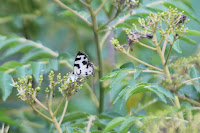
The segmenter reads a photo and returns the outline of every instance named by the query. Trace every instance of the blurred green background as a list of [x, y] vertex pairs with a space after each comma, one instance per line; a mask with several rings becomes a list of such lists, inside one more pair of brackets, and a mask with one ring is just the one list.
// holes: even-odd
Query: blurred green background
[[[4, 36], [12, 36], [16, 35], [36, 42], [41, 42], [43, 45], [60, 54], [66, 54], [68, 60], [72, 65], [75, 56], [79, 50], [85, 51], [89, 56], [92, 62], [97, 66], [96, 46], [95, 48], [93, 33], [91, 28], [81, 20], [73, 15], [69, 14], [52, 0], [6, 0], [4, 1], [0, 1], [0, 34]], [[28, 133], [45, 132], [49, 131], [50, 124], [40, 117], [25, 103], [21, 101], [16, 97], [17, 92], [14, 88], [11, 94], [6, 101], [0, 100], [0, 123], [6, 120], [9, 125], [11, 125], [10, 132]], [[114, 36], [118, 38], [122, 42], [126, 42], [127, 39], [124, 32], [121, 33], [121, 30], [119, 30], [120, 33], [115, 32], [108, 37], [102, 49], [102, 53], [104, 70], [104, 76], [113, 69], [118, 67], [127, 62], [130, 61], [127, 57], [115, 51], [113, 46], [110, 43], [110, 39]], [[91, 99], [87, 89], [83, 87], [77, 94], [73, 96], [69, 103], [68, 112], [80, 111], [92, 114], [97, 114], [97, 109]], [[196, 42], [197, 45], [192, 45], [180, 40], [180, 42], [182, 53], [178, 53], [174, 50], [172, 54], [178, 57], [183, 56], [188, 56], [192, 55], [198, 51], [200, 39], [198, 36], [187, 36], [191, 39]], [[144, 51], [147, 49], [138, 46], [134, 46], [134, 55], [138, 56], [141, 59], [149, 63], [158, 64], [157, 57], [147, 56], [153, 53], [148, 52], [145, 54], [137, 51]], [[112, 108], [109, 88], [106, 88], [105, 105], [105, 111], [110, 111], [114, 110], [123, 116], [128, 112], [124, 109], [120, 110], [120, 108], [117, 104]], [[156, 1], [152, 0], [143, 0], [140, 7], [135, 10], [136, 15], [129, 17], [132, 18], [143, 17], [141, 13], [148, 13], [154, 10], [146, 10], [145, 6]], [[88, 11], [75, 0], [65, 0], [63, 2], [72, 8], [78, 11], [83, 11], [85, 17], [86, 16]], [[190, 10], [193, 16], [198, 20], [200, 20], [200, 15], [199, 0], [191, 0], [191, 8]], [[24, 55], [23, 53], [19, 53], [4, 59], [0, 58], [0, 66], [9, 61], [19, 61]], [[200, 24], [192, 18], [188, 17], [192, 20], [187, 25], [188, 29], [200, 30]], [[102, 24], [107, 18], [102, 10], [97, 17], [99, 24]], [[65, 73], [71, 71], [71, 70], [64, 66], [60, 66], [56, 73], [60, 72]], [[54, 99], [55, 104], [60, 100], [60, 94], [56, 92]], [[98, 6], [100, 1], [94, 0], [93, 1], [94, 8]], [[7, 49], [0, 50], [0, 57], [4, 55]], [[96, 74], [93, 79], [89, 78], [89, 84], [96, 80]], [[39, 99], [44, 99], [44, 91], [39, 95]], [[94, 87], [94, 92], [98, 95], [99, 91], [97, 87]], [[162, 8], [167, 10], [165, 6], [155, 7], [155, 8], [160, 9]], [[43, 57], [32, 60], [35, 61], [43, 60]], [[20, 123], [21, 127], [18, 127], [17, 123]], [[44, 86], [48, 84], [44, 82]], [[124, 15], [122, 14], [119, 18]], [[101, 36], [103, 36], [103, 32]]]

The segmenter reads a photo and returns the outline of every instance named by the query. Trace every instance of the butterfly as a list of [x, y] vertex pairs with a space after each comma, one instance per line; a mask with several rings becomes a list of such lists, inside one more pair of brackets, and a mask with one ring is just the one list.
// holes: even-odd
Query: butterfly
[[73, 71], [72, 75], [73, 74], [76, 76], [84, 77], [88, 78], [86, 77], [91, 76], [94, 74], [94, 67], [93, 63], [90, 62], [89, 59], [88, 55], [81, 51], [79, 51], [76, 56], [74, 63]]

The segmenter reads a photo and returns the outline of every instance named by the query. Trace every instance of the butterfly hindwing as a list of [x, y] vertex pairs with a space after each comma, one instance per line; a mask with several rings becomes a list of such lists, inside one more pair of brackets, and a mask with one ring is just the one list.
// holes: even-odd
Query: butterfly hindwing
[[84, 77], [91, 76], [94, 74], [94, 69], [93, 65], [89, 60], [89, 58], [84, 52], [80, 51], [77, 53], [77, 55], [74, 62], [74, 68], [73, 72], [75, 75], [79, 75]]

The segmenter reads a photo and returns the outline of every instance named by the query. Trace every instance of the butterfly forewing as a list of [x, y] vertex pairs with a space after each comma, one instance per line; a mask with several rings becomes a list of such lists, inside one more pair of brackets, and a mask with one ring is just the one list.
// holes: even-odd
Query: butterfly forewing
[[90, 76], [94, 74], [94, 68], [92, 63], [90, 62], [88, 57], [84, 52], [80, 51], [77, 53], [77, 55], [74, 62], [74, 68], [73, 72], [75, 75], [79, 75], [85, 77]]

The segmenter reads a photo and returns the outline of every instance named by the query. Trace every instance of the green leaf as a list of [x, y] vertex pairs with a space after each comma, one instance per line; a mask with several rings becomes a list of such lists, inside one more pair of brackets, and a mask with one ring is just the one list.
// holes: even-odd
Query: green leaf
[[138, 19], [136, 18], [130, 18], [128, 19], [127, 19], [123, 22], [127, 22], [132, 24], [133, 23], [138, 23]]
[[116, 87], [111, 88], [110, 93], [110, 99], [113, 101], [116, 96], [118, 96], [121, 90], [124, 85], [122, 82], [118, 82], [115, 86]]
[[46, 66], [46, 64], [34, 62], [32, 62], [31, 65], [33, 75], [36, 81], [39, 82], [39, 76], [42, 75], [43, 75], [43, 71], [45, 70]]
[[33, 47], [34, 47], [34, 45], [26, 42], [22, 42], [24, 43], [20, 43], [16, 45], [11, 47], [5, 52], [1, 58], [3, 59], [10, 56], [20, 52], [22, 52], [26, 50], [27, 53], [27, 49], [28, 50]]
[[131, 125], [133, 125], [135, 120], [139, 119], [138, 118], [134, 116], [130, 117], [123, 122], [120, 128], [119, 133], [127, 133]]
[[2, 97], [3, 101], [6, 101], [7, 97], [11, 94], [12, 90], [13, 87], [11, 86], [12, 82], [11, 77], [10, 75], [4, 72], [0, 71], [0, 88], [2, 93]]
[[41, 49], [34, 49], [24, 55], [22, 59], [21, 60], [22, 63], [24, 63], [30, 60], [32, 60], [39, 57], [43, 58], [47, 58], [53, 56], [51, 54], [46, 51], [45, 51]]
[[123, 96], [125, 93], [130, 87], [129, 85], [128, 87], [124, 88], [118, 95], [113, 103], [114, 105], [122, 96], [123, 98]]
[[[123, 97], [123, 101], [125, 102], [133, 95], [139, 93], [143, 93], [149, 91], [153, 92], [154, 93], [165, 103], [167, 102], [165, 97], [164, 96], [162, 92], [164, 92], [164, 90], [160, 90], [160, 91], [156, 88], [150, 84], [146, 83], [142, 83], [132, 86], [128, 89], [127, 90], [124, 95]], [[169, 93], [168, 95], [170, 95]], [[171, 95], [170, 97], [172, 97]]]
[[194, 40], [187, 38], [189, 37], [184, 36], [180, 38], [182, 40], [190, 44], [196, 45], [197, 44]]
[[190, 0], [177, 0], [180, 1], [190, 8], [191, 10], [195, 11], [192, 6], [192, 4]]
[[70, 127], [66, 127], [66, 132], [69, 133], [73, 133], [73, 129]]
[[120, 23], [116, 25], [115, 28], [122, 28], [120, 27], [125, 28], [131, 29], [133, 27], [128, 24], [124, 23]]
[[67, 113], [67, 115], [65, 115], [63, 119], [63, 123], [65, 123], [71, 121], [77, 120], [80, 119], [86, 118], [90, 115], [88, 113], [80, 112], [75, 112], [71, 113]]
[[16, 67], [16, 71], [17, 77], [22, 78], [22, 77], [26, 77], [26, 75], [32, 75], [32, 69], [31, 71], [30, 67], [32, 65], [28, 66]]
[[105, 129], [106, 126], [107, 125], [98, 121], [95, 121], [93, 122], [94, 126], [99, 127], [103, 129]]
[[132, 86], [125, 92], [124, 97], [123, 96], [124, 101], [126, 101], [133, 95], [138, 93], [142, 93], [148, 91], [150, 91], [145, 87], [151, 84], [145, 83], [139, 83], [139, 84]]
[[128, 73], [128, 72], [124, 70], [120, 70], [122, 71], [119, 71], [115, 78], [113, 80], [110, 86], [108, 87], [112, 88], [116, 86], [115, 85], [121, 81]]
[[[162, 9], [163, 10], [153, 7], [144, 7], [147, 9], [152, 12], [162, 12], [164, 10]], [[154, 4], [154, 6], [155, 6], [155, 5]]]
[[[200, 77], [199, 73], [198, 72], [194, 66], [193, 65], [190, 69], [189, 74], [191, 78], [195, 78]], [[194, 83], [195, 84], [192, 84], [195, 88], [197, 92], [200, 92], [200, 87]], [[195, 81], [199, 83], [199, 80], [197, 80]]]
[[58, 70], [58, 67], [59, 63], [57, 59], [49, 59], [49, 63], [52, 69], [56, 71]]
[[13, 43], [20, 42], [21, 39], [15, 37], [13, 38], [12, 38], [1, 40], [0, 46], [0, 50], [11, 45], [13, 45]]
[[136, 68], [136, 72], [134, 74], [134, 79], [135, 79], [139, 76], [143, 69], [141, 68]]
[[86, 125], [86, 123], [80, 122], [82, 123], [77, 122], [76, 123], [71, 125], [71, 127], [73, 127], [84, 128]]
[[154, 87], [150, 86], [145, 87], [148, 88], [149, 91], [153, 92], [165, 103], [167, 103], [166, 99], [163, 94]]
[[120, 69], [124, 69], [133, 70], [135, 68], [133, 63], [132, 62], [128, 62], [120, 66]]
[[125, 121], [126, 118], [122, 117], [118, 117], [116, 118], [115, 118], [111, 121], [110, 121], [103, 132], [103, 133], [107, 133], [109, 131], [113, 129], [117, 126], [121, 124], [121, 123]]
[[0, 71], [7, 71], [8, 69], [9, 68], [1, 67], [0, 65]]
[[10, 118], [6, 116], [0, 116], [0, 122], [3, 122], [9, 125], [11, 125], [15, 126], [20, 127], [20, 124], [19, 124]]
[[[58, 14], [63, 17], [72, 16], [77, 16], [75, 14], [70, 11], [65, 11]], [[81, 12], [75, 11], [77, 13], [81, 16], [85, 18], [86, 19], [87, 19], [91, 16], [90, 15], [88, 12], [82, 11]]]
[[16, 61], [11, 61], [7, 62], [0, 66], [8, 69], [14, 68], [20, 66], [22, 66], [22, 64]]
[[99, 80], [102, 81], [107, 80], [115, 77], [119, 72], [120, 71], [116, 71], [112, 72], [108, 74], [101, 79]]
[[179, 40], [176, 40], [174, 43], [172, 48], [179, 53], [182, 53], [182, 51], [179, 44]]
[[165, 96], [169, 98], [174, 99], [174, 95], [168, 90], [165, 88], [158, 85], [150, 85], [153, 87], [158, 91], [165, 95]]
[[111, 119], [113, 118], [108, 115], [104, 114], [100, 114], [96, 116], [100, 119]]
[[200, 32], [195, 30], [190, 30], [185, 34], [187, 35], [191, 35], [200, 36]]
[[91, 131], [91, 133], [102, 133], [102, 131], [98, 130], [93, 130], [95, 131]]

